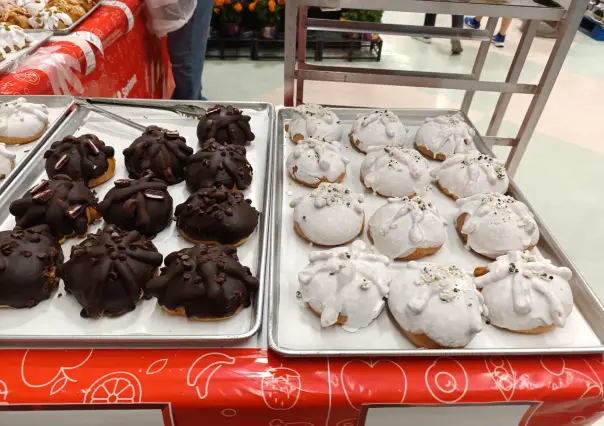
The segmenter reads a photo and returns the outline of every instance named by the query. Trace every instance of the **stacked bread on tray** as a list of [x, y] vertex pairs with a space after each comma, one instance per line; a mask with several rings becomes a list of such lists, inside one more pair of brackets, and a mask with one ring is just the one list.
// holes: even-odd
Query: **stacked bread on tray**
[[25, 30], [36, 29], [61, 30], [69, 27], [85, 15], [93, 8], [97, 2], [96, 0], [0, 0], [0, 25], [16, 27]]
[[[44, 155], [47, 177], [10, 204], [10, 212], [16, 219], [15, 229], [0, 232], [0, 306], [21, 309], [48, 302], [62, 279], [69, 298], [73, 296], [82, 307], [81, 316], [87, 318], [122, 315], [135, 309], [145, 299], [156, 297], [159, 304], [168, 313], [202, 321], [228, 319], [250, 305], [259, 281], [239, 262], [236, 246], [244, 243], [257, 226], [259, 214], [242, 192], [252, 181], [252, 168], [246, 158], [246, 145], [255, 139], [249, 124], [250, 118], [236, 108], [217, 105], [202, 116], [197, 129], [200, 149], [195, 153], [179, 132], [150, 125], [119, 157], [113, 148], [93, 134], [66, 137], [52, 143]], [[163, 256], [153, 243], [154, 237], [171, 223], [174, 216], [180, 235], [190, 242], [190, 247]], [[183, 203], [174, 208], [170, 187], [185, 180], [191, 194]], [[82, 240], [72, 247], [69, 259], [65, 259], [60, 245], [70, 237]], [[111, 181], [118, 163], [123, 161], [130, 178]], [[112, 185], [102, 201], [98, 201], [94, 187]], [[105, 225], [95, 233], [87, 234], [90, 224], [102, 218]]]
[[[543, 333], [563, 325], [574, 307], [569, 282], [572, 273], [568, 268], [555, 266], [534, 249], [539, 239], [539, 230], [532, 214], [525, 204], [507, 195], [509, 180], [504, 165], [498, 160], [476, 150], [474, 129], [458, 114], [427, 118], [415, 135], [412, 144], [408, 129], [393, 112], [380, 110], [358, 115], [348, 136], [355, 156], [365, 155], [359, 170], [352, 170], [341, 148], [342, 122], [332, 110], [316, 105], [297, 106], [285, 130], [294, 146], [286, 161], [288, 175], [298, 184], [309, 187], [308, 193], [292, 201], [294, 228], [299, 237], [321, 249], [310, 253], [308, 265], [299, 271], [297, 296], [318, 316], [323, 328], [340, 324], [344, 330], [352, 332], [369, 325], [387, 306], [402, 333], [416, 346], [430, 348], [463, 348], [488, 325], [520, 333]], [[447, 244], [446, 226], [454, 226], [465, 247], [485, 259], [485, 265], [469, 272], [454, 264], [433, 263], [429, 258]], [[430, 199], [434, 195], [433, 183], [457, 205], [455, 217], [442, 217]], [[352, 173], [368, 190], [358, 194], [341, 184], [346, 173]], [[366, 216], [364, 205], [366, 197], [380, 198], [384, 202], [370, 217]], [[360, 239], [366, 231], [368, 244]]]

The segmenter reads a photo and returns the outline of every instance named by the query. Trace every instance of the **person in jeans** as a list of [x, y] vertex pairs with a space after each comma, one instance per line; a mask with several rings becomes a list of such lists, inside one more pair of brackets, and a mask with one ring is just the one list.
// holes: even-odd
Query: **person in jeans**
[[[511, 24], [512, 20], [511, 18], [502, 18], [501, 24], [498, 33], [493, 36], [492, 39], [493, 44], [497, 47], [502, 47], [504, 46], [506, 34], [508, 29]], [[476, 17], [466, 17], [464, 20], [465, 25], [471, 28], [475, 29], [479, 29], [481, 24], [482, 17], [478, 16]]]
[[[463, 50], [461, 43], [459, 39], [451, 39], [451, 50], [452, 54], [460, 54]], [[463, 28], [463, 15], [452, 15], [452, 28]], [[424, 21], [424, 26], [429, 26], [434, 27], [436, 20], [436, 14], [426, 14]], [[418, 40], [428, 44], [432, 42], [430, 37], [413, 37]]]

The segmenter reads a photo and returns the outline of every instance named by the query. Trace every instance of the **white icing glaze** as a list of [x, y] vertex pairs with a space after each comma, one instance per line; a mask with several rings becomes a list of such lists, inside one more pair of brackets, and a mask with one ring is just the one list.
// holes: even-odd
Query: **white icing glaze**
[[410, 196], [414, 193], [418, 195], [424, 195], [432, 179], [430, 173], [430, 166], [428, 161], [416, 151], [411, 149], [405, 149], [399, 146], [373, 146], [368, 149], [367, 154], [361, 165], [361, 176], [365, 186], [384, 196], [399, 197]]
[[407, 198], [389, 198], [387, 203], [378, 209], [371, 217], [368, 223], [369, 232], [376, 248], [382, 253], [394, 259], [401, 258], [409, 255], [419, 248], [431, 248], [440, 247], [444, 244], [446, 220], [440, 217], [436, 208], [418, 196], [411, 199]]
[[6, 53], [18, 51], [26, 47], [34, 41], [33, 37], [27, 34], [19, 27], [15, 25], [10, 25], [3, 22], [0, 26], [0, 59], [6, 58]]
[[45, 0], [25, 0], [22, 5], [27, 11], [31, 16], [36, 16], [46, 7], [47, 1]]
[[55, 6], [43, 9], [36, 15], [28, 19], [28, 22], [32, 28], [37, 29], [48, 29], [53, 30], [58, 28], [61, 22], [67, 27], [73, 24], [71, 17], [67, 14], [63, 12], [60, 12]]
[[294, 108], [291, 119], [288, 124], [290, 137], [293, 141], [294, 135], [302, 135], [304, 140], [310, 137], [317, 138], [330, 138], [334, 140], [340, 140], [342, 133], [342, 125], [337, 115], [329, 109], [315, 104], [304, 104]]
[[[386, 110], [377, 110], [367, 114], [359, 114], [351, 129], [350, 136], [358, 149], [364, 152], [368, 152], [368, 148], [372, 146], [379, 146], [394, 145], [405, 146], [408, 130], [393, 112]], [[356, 145], [356, 141], [358, 141], [359, 145]]]
[[456, 154], [448, 158], [438, 167], [432, 170], [432, 176], [437, 179], [440, 185], [459, 198], [463, 198], [482, 193], [494, 193], [503, 194], [508, 191], [509, 181], [508, 176], [502, 161], [493, 158], [483, 154], [478, 151], [472, 151], [466, 154], [464, 153]]
[[488, 265], [488, 273], [474, 279], [475, 286], [481, 288], [485, 303], [489, 309], [489, 319], [493, 325], [511, 330], [523, 331], [532, 329], [542, 326], [554, 325], [563, 327], [573, 308], [573, 299], [569, 281], [573, 275], [569, 268], [553, 266], [550, 260], [540, 258], [525, 251], [511, 251]]
[[459, 209], [457, 216], [467, 213], [461, 232], [467, 235], [466, 248], [470, 248], [476, 252], [493, 259], [513, 250], [524, 250], [537, 244], [539, 237], [539, 230], [532, 214], [525, 204], [509, 196], [497, 194], [479, 194], [474, 196], [457, 200], [457, 205]]
[[435, 154], [442, 154], [447, 158], [457, 153], [466, 153], [475, 149], [473, 139], [475, 135], [475, 131], [466, 123], [460, 114], [456, 114], [430, 118], [426, 118], [425, 123], [418, 129], [415, 139], [415, 144], [426, 148]]
[[342, 327], [345, 331], [354, 332], [370, 324], [381, 312], [385, 304], [384, 299], [387, 295], [391, 278], [387, 270], [387, 265], [391, 262], [388, 258], [374, 253], [364, 242], [357, 240], [348, 247], [336, 248], [328, 250], [311, 252], [309, 257], [310, 263], [299, 273], [300, 293], [303, 301], [309, 304], [314, 311], [321, 314], [321, 327], [327, 327], [336, 323], [339, 315], [347, 317], [346, 323]]
[[449, 348], [464, 347], [483, 329], [482, 314], [489, 314], [481, 295], [474, 286], [471, 275], [467, 272], [454, 266], [442, 266], [431, 263], [410, 261], [405, 268], [393, 275], [388, 300], [389, 309], [402, 329], [415, 334], [424, 334], [441, 346]]
[[0, 175], [2, 178], [8, 176], [12, 169], [13, 169], [14, 163], [16, 156], [15, 154], [8, 150], [4, 144], [0, 144]]
[[312, 185], [316, 185], [323, 181], [334, 182], [345, 172], [349, 160], [341, 154], [339, 142], [328, 139], [321, 139], [309, 138], [299, 142], [287, 159], [286, 166], [290, 174], [300, 181]]
[[355, 238], [361, 231], [364, 223], [365, 214], [361, 204], [364, 200], [363, 195], [354, 193], [341, 184], [333, 183], [321, 183], [318, 187], [305, 196], [292, 201], [289, 206], [294, 208], [294, 221], [309, 240], [317, 244], [328, 246], [340, 245], [348, 242]]
[[49, 122], [48, 111], [47, 105], [28, 103], [23, 97], [18, 99], [0, 104], [0, 136], [10, 138], [28, 138], [41, 132]]

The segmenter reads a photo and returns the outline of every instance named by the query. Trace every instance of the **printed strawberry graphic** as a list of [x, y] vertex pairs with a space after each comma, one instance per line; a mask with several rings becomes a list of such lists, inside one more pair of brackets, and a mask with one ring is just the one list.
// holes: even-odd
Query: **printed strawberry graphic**
[[268, 371], [270, 374], [263, 378], [261, 384], [262, 396], [267, 406], [273, 410], [288, 410], [293, 408], [299, 399], [301, 386], [301, 378], [299, 373], [292, 369], [281, 366], [277, 368], [273, 368]]

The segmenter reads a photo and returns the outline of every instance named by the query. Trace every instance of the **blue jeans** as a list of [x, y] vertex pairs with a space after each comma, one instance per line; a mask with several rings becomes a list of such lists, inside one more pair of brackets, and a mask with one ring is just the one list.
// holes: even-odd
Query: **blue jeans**
[[213, 0], [198, 0], [196, 8], [190, 20], [180, 29], [168, 34], [168, 48], [175, 84], [175, 89], [172, 95], [172, 99], [183, 100], [202, 100], [202, 76], [210, 24], [213, 11]]

